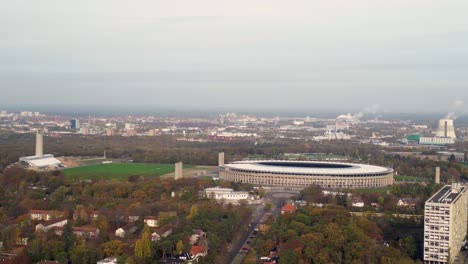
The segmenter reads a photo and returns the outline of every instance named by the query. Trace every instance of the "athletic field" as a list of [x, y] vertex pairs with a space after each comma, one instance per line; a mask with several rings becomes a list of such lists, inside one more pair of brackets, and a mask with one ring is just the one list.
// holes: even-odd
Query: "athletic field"
[[[101, 164], [77, 167], [62, 170], [63, 174], [69, 179], [77, 180], [98, 179], [115, 179], [126, 180], [130, 176], [134, 175], [145, 176], [159, 176], [174, 172], [174, 165], [172, 164], [139, 163], [112, 163], [108, 164]], [[184, 164], [184, 168], [191, 167]]]

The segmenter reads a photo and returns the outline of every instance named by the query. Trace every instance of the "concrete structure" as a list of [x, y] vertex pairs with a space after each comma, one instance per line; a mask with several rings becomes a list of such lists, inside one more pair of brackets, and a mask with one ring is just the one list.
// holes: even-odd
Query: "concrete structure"
[[349, 163], [306, 161], [285, 161], [265, 160], [263, 161], [246, 161], [236, 162], [220, 166], [220, 177], [225, 180], [240, 182], [286, 189], [302, 189], [313, 184], [325, 188], [372, 188], [393, 185], [393, 169], [378, 166]]
[[216, 199], [218, 201], [222, 201], [234, 203], [237, 203], [241, 200], [247, 200], [249, 195], [248, 192], [244, 191], [233, 191], [235, 190], [228, 188], [215, 187], [211, 188], [208, 188], [204, 190], [205, 196], [207, 197]]
[[458, 254], [462, 246], [467, 234], [467, 217], [468, 197], [467, 186], [457, 183], [443, 187], [436, 193], [426, 201], [425, 205], [424, 228], [424, 263], [430, 264], [453, 263], [455, 258]]
[[20, 157], [19, 161], [24, 163], [28, 166], [33, 168], [37, 168], [41, 169], [49, 167], [57, 167], [61, 166], [62, 163], [51, 154], [43, 154], [43, 130], [37, 130], [36, 133], [36, 147], [35, 154], [34, 156]]
[[435, 182], [436, 184], [440, 184], [440, 167], [436, 167], [435, 172]]
[[440, 119], [439, 122], [438, 128], [436, 133], [436, 137], [442, 137], [456, 139], [454, 124], [452, 119]]
[[220, 152], [219, 154], [218, 152], [218, 166], [223, 166], [225, 161], [225, 157], [224, 152]]
[[36, 145], [35, 156], [39, 158], [42, 158], [43, 156], [43, 131], [41, 130], [37, 130], [36, 133]]
[[183, 164], [182, 162], [179, 162], [175, 163], [175, 178], [176, 180], [179, 179], [183, 178]]

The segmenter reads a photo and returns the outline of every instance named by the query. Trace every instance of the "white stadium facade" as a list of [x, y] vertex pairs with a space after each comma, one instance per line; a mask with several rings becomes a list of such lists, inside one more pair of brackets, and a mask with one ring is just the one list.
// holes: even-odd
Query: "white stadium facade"
[[316, 185], [325, 188], [372, 188], [388, 186], [393, 184], [394, 169], [371, 165], [350, 163], [307, 161], [291, 161], [269, 160], [263, 160], [261, 161], [243, 161], [230, 163], [220, 166], [219, 171], [220, 178], [230, 181], [248, 183], [258, 185], [283, 188], [288, 189], [302, 189], [311, 185]]

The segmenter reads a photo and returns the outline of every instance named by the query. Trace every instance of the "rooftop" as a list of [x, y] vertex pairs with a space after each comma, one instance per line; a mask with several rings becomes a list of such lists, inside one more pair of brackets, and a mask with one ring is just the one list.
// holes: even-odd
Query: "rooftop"
[[427, 200], [427, 202], [436, 203], [443, 203], [450, 204], [456, 202], [461, 195], [466, 191], [467, 187], [466, 185], [462, 185], [458, 183], [459, 184], [446, 185], [440, 189], [440, 190]]
[[371, 165], [351, 163], [332, 162], [310, 161], [297, 161], [275, 160], [265, 160], [261, 161], [243, 161], [235, 162], [223, 165], [224, 168], [238, 170], [259, 172], [282, 173], [289, 173], [323, 175], [350, 175], [373, 174], [388, 173], [393, 172], [393, 169], [389, 168]]

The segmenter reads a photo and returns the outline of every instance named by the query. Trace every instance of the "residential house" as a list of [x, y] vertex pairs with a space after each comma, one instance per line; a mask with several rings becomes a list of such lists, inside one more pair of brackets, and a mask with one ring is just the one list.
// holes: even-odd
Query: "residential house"
[[151, 234], [151, 240], [156, 242], [161, 240], [161, 239], [166, 237], [170, 235], [172, 232], [173, 231], [171, 227], [169, 226], [163, 226], [165, 227], [161, 227], [157, 229], [156, 230], [156, 231]]
[[295, 206], [289, 203], [285, 205], [281, 208], [281, 214], [289, 213], [293, 213], [297, 211], [296, 210]]
[[[87, 212], [86, 212], [88, 216], [88, 221], [92, 221], [96, 220], [99, 216], [100, 215], [99, 211], [95, 210], [87, 210]], [[73, 214], [73, 220], [77, 220], [78, 218], [78, 216], [75, 211]]]
[[189, 243], [192, 245], [195, 245], [201, 238], [205, 238], [207, 234], [200, 229], [193, 229], [192, 232], [192, 234], [189, 239]]
[[131, 234], [132, 234], [137, 230], [137, 226], [133, 223], [129, 223], [119, 228], [115, 231], [115, 235], [118, 237], [124, 238]]
[[48, 210], [31, 210], [29, 211], [30, 219], [33, 220], [40, 220], [47, 221], [56, 218], [63, 217], [64, 215], [64, 213], [60, 211]]
[[113, 257], [109, 257], [107, 258], [106, 258], [97, 262], [97, 264], [117, 264], [117, 258]]
[[98, 228], [90, 226], [84, 226], [80, 227], [73, 227], [73, 234], [78, 237], [81, 237], [91, 239], [96, 239], [100, 236], [99, 235], [100, 232]]
[[397, 206], [400, 207], [402, 207], [415, 208], [419, 202], [419, 199], [413, 198], [402, 198], [397, 202]]
[[158, 227], [158, 223], [157, 216], [146, 216], [144, 219], [144, 223], [148, 225], [150, 227]]
[[194, 244], [191, 248], [190, 253], [193, 257], [193, 258], [202, 257], [206, 256], [208, 252], [207, 248], [203, 246], [195, 245]]
[[66, 223], [67, 225], [68, 221], [66, 217], [59, 217], [61, 218], [52, 219], [39, 224], [35, 226], [36, 231], [40, 230], [45, 232], [53, 228], [58, 227], [63, 227]]
[[362, 201], [361, 197], [352, 197], [351, 200], [351, 206], [353, 207], [357, 207], [361, 208], [365, 206], [363, 199]]

